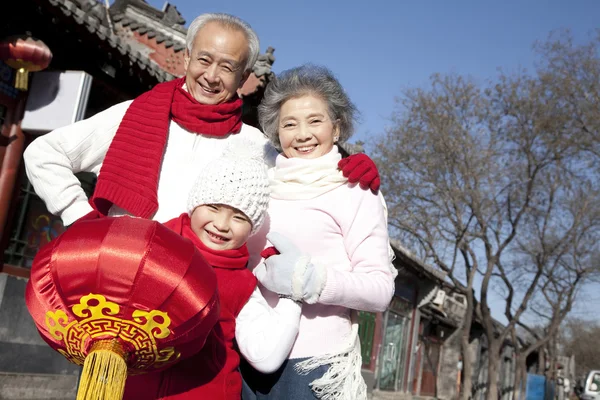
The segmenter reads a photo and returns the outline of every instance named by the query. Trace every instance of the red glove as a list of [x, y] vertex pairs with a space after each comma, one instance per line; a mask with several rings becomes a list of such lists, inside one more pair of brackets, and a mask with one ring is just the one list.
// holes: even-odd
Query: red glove
[[358, 153], [360, 154], [355, 154], [343, 159], [338, 163], [338, 167], [342, 170], [343, 174], [348, 180], [351, 183], [359, 183], [362, 188], [370, 188], [373, 192], [377, 192], [380, 187], [380, 177], [376, 166], [372, 159], [370, 159], [365, 153]]
[[262, 258], [266, 260], [268, 258], [274, 255], [276, 255], [280, 254], [278, 250], [273, 246], [272, 246], [263, 250], [260, 254]]

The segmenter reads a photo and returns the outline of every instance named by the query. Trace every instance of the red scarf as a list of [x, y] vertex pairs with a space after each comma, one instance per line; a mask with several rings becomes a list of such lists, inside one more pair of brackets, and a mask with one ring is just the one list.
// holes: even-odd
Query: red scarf
[[249, 254], [246, 243], [240, 248], [232, 250], [216, 250], [206, 247], [193, 231], [191, 227], [191, 221], [188, 214], [184, 213], [179, 217], [164, 223], [165, 226], [182, 236], [191, 240], [203, 257], [207, 260], [209, 264], [216, 268], [235, 269], [245, 269], [249, 258]]
[[113, 203], [137, 217], [150, 218], [158, 208], [157, 192], [161, 163], [167, 139], [171, 119], [186, 129], [194, 133], [215, 136], [224, 136], [231, 133], [239, 133], [242, 125], [242, 100], [236, 96], [226, 103], [215, 105], [200, 104], [182, 88], [185, 78], [181, 78], [156, 85], [153, 89], [139, 96], [131, 103], [120, 124], [104, 159], [93, 196], [90, 202], [95, 209], [106, 216]]

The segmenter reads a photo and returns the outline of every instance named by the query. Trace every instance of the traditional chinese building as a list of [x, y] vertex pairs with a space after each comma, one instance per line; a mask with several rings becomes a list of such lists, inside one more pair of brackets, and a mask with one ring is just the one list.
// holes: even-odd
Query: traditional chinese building
[[[392, 245], [396, 258], [393, 263], [399, 272], [395, 282], [395, 294], [387, 310], [383, 313], [360, 313], [360, 332], [363, 361], [363, 375], [370, 389], [377, 394], [377, 399], [457, 399], [461, 391], [462, 377], [461, 323], [466, 313], [466, 299], [446, 281], [444, 273], [426, 264], [397, 242]], [[488, 348], [482, 325], [475, 319], [470, 331], [470, 345], [473, 358], [472, 399], [483, 400], [488, 376]], [[501, 351], [498, 381], [501, 400], [512, 400], [514, 391], [514, 373], [515, 363], [514, 344], [506, 339]], [[496, 321], [496, 326], [499, 332], [504, 327]]]
[[458, 363], [460, 355], [460, 348], [456, 339], [457, 328], [464, 313], [464, 306], [445, 281], [445, 274], [427, 265], [412, 255], [410, 251], [396, 243], [392, 246], [396, 257], [394, 264], [398, 271], [398, 275], [395, 281], [395, 295], [385, 313], [361, 313], [361, 327], [360, 331], [363, 360], [363, 375], [369, 387], [383, 398], [409, 398], [413, 396], [451, 399], [455, 396], [459, 376]]
[[[119, 102], [133, 98], [160, 83], [184, 74], [183, 58], [185, 51], [186, 22], [173, 4], [166, 3], [162, 9], [156, 9], [142, 0], [116, 0], [109, 9], [104, 1], [88, 0], [20, 0], [5, 2], [0, 17], [0, 42], [11, 40], [14, 35], [37, 38], [51, 51], [52, 59], [47, 71], [81, 71], [92, 79], [87, 104], [81, 117], [86, 118]], [[14, 87], [16, 70], [0, 60], [0, 252], [0, 368], [0, 398], [74, 398], [79, 368], [67, 362], [41, 341], [24, 306], [24, 289], [32, 260], [40, 247], [65, 231], [61, 221], [47, 211], [43, 203], [35, 194], [24, 173], [22, 154], [27, 145], [40, 133], [21, 129], [24, 114], [44, 105], [37, 104], [28, 90], [18, 90]], [[265, 85], [272, 79], [273, 49], [269, 48], [258, 60], [250, 77], [239, 92], [244, 101], [244, 122], [257, 126], [256, 108], [262, 97]], [[92, 174], [78, 174], [84, 188], [90, 195], [95, 183]], [[30, 74], [29, 89], [39, 87], [44, 71]]]

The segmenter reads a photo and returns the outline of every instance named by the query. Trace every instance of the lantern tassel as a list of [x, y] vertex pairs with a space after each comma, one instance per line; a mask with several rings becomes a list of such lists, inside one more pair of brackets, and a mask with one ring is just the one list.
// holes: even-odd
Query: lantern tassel
[[26, 91], [28, 88], [28, 78], [29, 72], [27, 69], [23, 68], [19, 68], [17, 71], [15, 79], [15, 88], [22, 91]]
[[81, 376], [77, 396], [77, 400], [121, 400], [124, 393], [125, 383], [127, 376], [127, 367], [125, 359], [125, 353], [122, 346], [117, 340], [112, 339], [110, 340], [101, 340], [94, 343], [84, 362], [83, 370]]

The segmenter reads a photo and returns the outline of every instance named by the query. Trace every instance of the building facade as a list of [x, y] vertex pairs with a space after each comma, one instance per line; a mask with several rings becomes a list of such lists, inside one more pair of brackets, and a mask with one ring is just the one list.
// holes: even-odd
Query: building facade
[[395, 283], [395, 294], [385, 313], [360, 313], [361, 327], [360, 331], [363, 356], [363, 374], [370, 390], [391, 398], [434, 397], [442, 399], [454, 399], [458, 393], [460, 382], [460, 348], [458, 328], [465, 311], [464, 299], [453, 292], [451, 287], [445, 281], [445, 274], [423, 263], [400, 245], [396, 243], [393, 247], [395, 255], [394, 265], [398, 271]]

